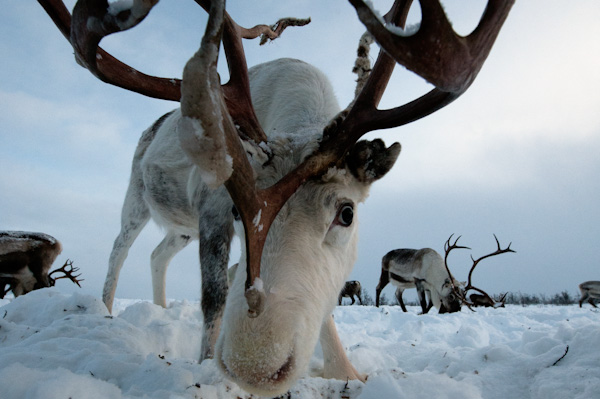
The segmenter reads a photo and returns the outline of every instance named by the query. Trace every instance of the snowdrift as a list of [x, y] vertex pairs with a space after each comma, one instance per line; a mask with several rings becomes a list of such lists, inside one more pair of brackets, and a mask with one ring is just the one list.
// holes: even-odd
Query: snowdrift
[[[600, 313], [588, 306], [533, 306], [527, 307], [509, 306], [503, 309], [481, 309], [474, 313], [466, 309], [457, 314], [439, 314], [417, 315], [417, 307], [409, 307], [409, 313], [402, 313], [399, 307], [346, 306], [335, 309], [335, 322], [350, 359], [358, 370], [369, 375], [367, 382], [328, 380], [318, 377], [323, 361], [320, 347], [315, 350], [308, 375], [298, 381], [285, 398], [352, 398], [369, 399], [392, 398], [419, 398], [504, 399], [508, 398], [583, 399], [600, 398]], [[142, 300], [120, 300], [116, 302], [114, 316], [110, 316], [99, 298], [80, 294], [66, 295], [52, 288], [35, 291], [19, 298], [0, 300], [0, 397], [4, 399], [103, 398], [255, 398], [222, 376], [213, 360], [197, 363], [200, 350], [201, 316], [198, 303], [171, 301], [167, 310]]]

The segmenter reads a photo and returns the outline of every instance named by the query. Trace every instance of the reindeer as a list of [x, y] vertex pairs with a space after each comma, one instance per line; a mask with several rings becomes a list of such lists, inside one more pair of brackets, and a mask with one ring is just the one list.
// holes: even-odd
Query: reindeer
[[[441, 256], [434, 250], [430, 248], [422, 249], [398, 249], [388, 252], [382, 259], [382, 270], [379, 282], [376, 288], [376, 307], [379, 307], [379, 301], [381, 292], [390, 281], [397, 287], [396, 296], [403, 311], [407, 312], [401, 295], [405, 289], [416, 287], [423, 315], [434, 305], [441, 313], [461, 311], [461, 302], [452, 287], [458, 284], [451, 275], [447, 275]], [[426, 297], [426, 292], [429, 296], [429, 306]], [[454, 280], [454, 285], [450, 280]]]
[[[356, 206], [366, 198], [370, 185], [390, 171], [401, 150], [397, 142], [388, 147], [380, 140], [358, 141], [368, 131], [396, 127], [417, 120], [443, 107], [465, 92], [479, 71], [514, 1], [490, 1], [478, 27], [467, 38], [455, 34], [438, 1], [421, 0], [422, 22], [420, 30], [409, 38], [401, 37], [384, 25], [403, 26], [411, 1], [396, 0], [389, 13], [380, 18], [362, 0], [350, 0], [362, 22], [383, 49], [371, 69], [366, 43], [360, 50], [359, 86], [353, 103], [341, 113], [329, 81], [318, 69], [298, 60], [280, 59], [247, 69], [241, 38], [277, 38], [285, 26], [302, 24], [308, 21], [284, 20], [271, 27], [242, 28], [225, 12], [223, 0], [195, 0], [210, 14], [200, 49], [185, 66], [182, 81], [148, 76], [116, 60], [97, 45], [104, 36], [133, 27], [143, 20], [157, 0], [134, 0], [107, 6], [106, 1], [80, 0], [74, 7], [72, 20], [60, 0], [39, 0], [74, 48], [78, 62], [103, 81], [149, 96], [180, 101], [182, 107], [162, 117], [143, 133], [135, 153], [130, 182], [122, 212], [122, 227], [111, 254], [102, 300], [111, 309], [118, 277], [129, 247], [151, 217], [166, 229], [166, 237], [151, 255], [154, 301], [164, 306], [164, 276], [169, 259], [192, 240], [199, 239], [202, 280], [201, 304], [204, 318], [201, 359], [214, 357], [221, 370], [244, 389], [262, 395], [277, 395], [285, 391], [305, 372], [319, 337], [324, 352], [324, 378], [363, 379], [348, 360], [331, 315], [339, 293], [356, 260], [357, 229]], [[376, 109], [396, 62], [403, 65], [431, 82], [436, 87], [419, 99], [390, 110]], [[228, 293], [227, 267], [230, 241], [235, 229], [243, 244], [241, 258]], [[221, 86], [216, 67], [222, 42], [230, 73], [230, 82]]]
[[600, 281], [587, 281], [579, 284], [579, 288], [581, 293], [581, 297], [579, 301], [579, 307], [581, 308], [584, 301], [588, 301], [592, 306], [596, 308], [595, 300], [600, 300]]
[[[471, 255], [472, 265], [468, 274], [468, 281], [463, 286], [459, 286], [453, 283], [452, 289], [461, 302], [471, 310], [477, 306], [493, 307], [496, 308], [504, 306], [507, 293], [501, 296], [498, 301], [494, 300], [488, 293], [472, 285], [472, 274], [479, 262], [490, 257], [506, 253], [516, 253], [510, 248], [511, 242], [506, 248], [502, 248], [495, 234], [494, 236], [497, 246], [496, 251], [487, 254], [475, 259]], [[444, 264], [449, 277], [451, 274], [448, 265], [448, 257], [451, 251], [455, 249], [470, 249], [469, 247], [461, 246], [458, 243], [460, 236], [451, 244], [452, 234], [446, 242], [444, 246], [445, 251]], [[471, 289], [480, 293], [478, 294], [472, 293], [467, 300], [467, 294]]]
[[492, 298], [482, 294], [473, 293], [469, 295], [469, 299], [473, 307], [480, 307], [478, 306], [487, 307], [492, 307], [496, 308], [501, 307], [505, 307], [505, 302], [507, 293], [500, 296], [499, 301]]
[[355, 304], [355, 300], [354, 295], [358, 298], [360, 304], [362, 305], [361, 290], [361, 286], [360, 282], [356, 280], [347, 281], [344, 286], [340, 292], [338, 299], [338, 305], [342, 305], [342, 298], [347, 297], [351, 299], [351, 305]]
[[[79, 275], [73, 275], [79, 268], [74, 268], [69, 260], [62, 267], [49, 272], [50, 268], [62, 250], [62, 244], [52, 236], [42, 233], [17, 231], [0, 231], [0, 300], [11, 290], [15, 298], [36, 289], [54, 286], [57, 279], [68, 278], [79, 286], [79, 282], [84, 280], [78, 280]], [[51, 277], [56, 273], [63, 273], [63, 276]]]

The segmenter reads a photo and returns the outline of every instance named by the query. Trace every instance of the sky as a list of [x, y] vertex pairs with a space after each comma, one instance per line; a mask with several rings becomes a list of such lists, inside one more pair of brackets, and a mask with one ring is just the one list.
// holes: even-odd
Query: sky
[[[429, 247], [443, 253], [443, 245], [450, 235], [462, 236], [459, 243], [473, 249], [452, 252], [449, 266], [458, 280], [466, 280], [472, 256], [476, 258], [496, 250], [495, 233], [503, 247], [509, 244], [517, 252], [484, 260], [474, 273], [473, 284], [491, 293], [511, 292], [555, 294], [564, 290], [576, 294], [579, 282], [600, 279], [597, 244], [600, 233], [600, 180], [600, 25], [596, 24], [600, 9], [598, 0], [517, 0], [482, 70], [470, 89], [454, 103], [422, 120], [400, 128], [369, 133], [366, 138], [383, 138], [387, 145], [399, 140], [404, 148], [391, 173], [373, 185], [369, 199], [357, 209], [360, 222], [358, 258], [350, 278], [359, 280], [372, 297], [379, 278], [381, 258], [392, 249]], [[63, 281], [56, 285], [65, 292], [77, 291], [100, 296], [112, 243], [119, 230], [120, 212], [129, 177], [132, 156], [141, 132], [178, 103], [148, 98], [102, 83], [74, 61], [72, 49], [37, 2], [10, 1], [4, 3], [0, 21], [0, 77], [0, 215], [0, 230], [40, 231], [60, 239], [64, 248], [55, 265], [60, 266], [69, 257], [85, 278], [82, 289]], [[284, 16], [312, 17], [311, 25], [287, 30], [281, 38], [261, 48], [256, 41], [245, 41], [249, 66], [282, 57], [296, 57], [321, 68], [331, 80], [342, 108], [352, 99], [355, 78], [351, 72], [358, 40], [364, 30], [350, 4], [342, 0], [269, 1], [229, 1], [228, 12], [242, 25], [269, 24]], [[205, 24], [205, 13], [192, 1], [161, 1], [137, 28], [105, 38], [100, 46], [118, 58], [147, 74], [178, 78], [186, 61], [197, 49]], [[150, 299], [152, 294], [149, 265], [150, 253], [163, 237], [162, 231], [150, 222], [131, 250], [118, 282], [117, 297]], [[200, 287], [197, 241], [173, 258], [167, 277], [167, 298], [198, 300]], [[399, 65], [382, 101], [382, 108], [400, 105], [431, 89], [429, 85]], [[466, 36], [475, 26], [486, 2], [453, 0], [443, 2], [457, 32]], [[390, 0], [373, 2], [382, 13], [387, 10]], [[239, 258], [239, 242], [235, 241], [231, 264]], [[421, 12], [417, 3], [410, 20], [417, 21]], [[390, 285], [384, 292], [391, 297], [394, 291]], [[70, 10], [74, 1], [65, 2]]]

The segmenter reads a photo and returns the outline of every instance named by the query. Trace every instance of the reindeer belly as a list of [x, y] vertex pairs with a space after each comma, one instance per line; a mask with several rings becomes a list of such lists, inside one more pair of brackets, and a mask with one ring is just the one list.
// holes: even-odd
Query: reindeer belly
[[143, 164], [143, 180], [144, 184], [143, 199], [147, 204], [153, 220], [162, 227], [170, 230], [181, 231], [181, 234], [197, 237], [198, 223], [198, 213], [188, 198], [188, 184], [191, 167], [186, 158], [179, 162], [166, 164], [150, 163]]
[[390, 281], [394, 286], [398, 288], [407, 289], [414, 288], [415, 286], [415, 281], [413, 277], [408, 277], [402, 276], [392, 272], [390, 272]]

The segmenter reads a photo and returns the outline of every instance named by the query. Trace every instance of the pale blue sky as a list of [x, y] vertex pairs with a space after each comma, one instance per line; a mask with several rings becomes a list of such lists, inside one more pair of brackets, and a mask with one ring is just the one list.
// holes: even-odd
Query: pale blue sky
[[[461, 99], [426, 119], [392, 131], [370, 133], [368, 137], [401, 142], [404, 150], [392, 172], [373, 187], [369, 200], [359, 208], [360, 232], [359, 256], [353, 274], [373, 296], [379, 276], [381, 257], [391, 249], [430, 247], [442, 252], [444, 242], [452, 232], [463, 236], [462, 243], [473, 248], [475, 258], [495, 249], [494, 235], [517, 251], [482, 263], [473, 283], [492, 293], [511, 291], [552, 294], [566, 289], [574, 294], [580, 281], [600, 278], [597, 244], [600, 233], [600, 180], [600, 24], [600, 3], [596, 0], [518, 0], [476, 82]], [[83, 291], [99, 296], [106, 272], [108, 256], [119, 227], [120, 211], [128, 181], [132, 155], [141, 132], [176, 103], [151, 99], [104, 84], [75, 63], [71, 48], [36, 1], [4, 1], [0, 22], [0, 77], [0, 204], [0, 229], [38, 231], [54, 235], [65, 247], [56, 264], [70, 257], [84, 274]], [[279, 57], [296, 57], [320, 67], [331, 79], [342, 107], [350, 101], [354, 88], [353, 64], [356, 44], [363, 30], [352, 7], [345, 0], [263, 1], [229, 1], [230, 14], [243, 25], [273, 22], [283, 16], [311, 17], [313, 21], [308, 27], [287, 30], [281, 39], [260, 48], [256, 42], [245, 42], [249, 66]], [[184, 63], [197, 48], [204, 26], [205, 14], [193, 1], [161, 1], [141, 25], [130, 31], [104, 39], [103, 48], [143, 72], [168, 77], [179, 77]], [[149, 255], [162, 237], [158, 229], [149, 225], [132, 249], [122, 272], [117, 297], [151, 298]], [[197, 300], [200, 282], [196, 242], [173, 260], [167, 277], [168, 298]], [[390, 107], [427, 90], [425, 83], [399, 67], [383, 101]], [[485, 1], [446, 1], [450, 17], [461, 34], [469, 33]], [[469, 250], [451, 256], [451, 267], [457, 279], [467, 279]], [[78, 288], [61, 281], [57, 287], [69, 292]], [[382, 11], [391, 1], [374, 1]]]

